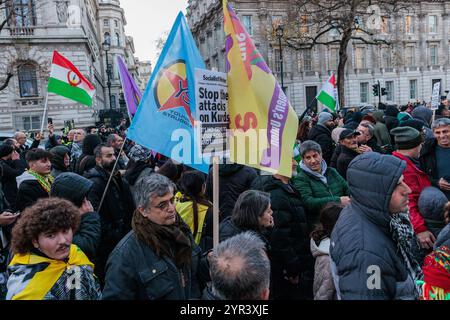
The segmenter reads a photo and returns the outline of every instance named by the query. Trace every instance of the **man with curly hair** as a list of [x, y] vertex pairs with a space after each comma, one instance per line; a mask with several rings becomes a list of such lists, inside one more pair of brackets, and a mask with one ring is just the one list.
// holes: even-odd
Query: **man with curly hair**
[[78, 227], [80, 219], [79, 210], [72, 204], [65, 200], [54, 198], [41, 199], [34, 205], [23, 212], [21, 218], [13, 229], [12, 240], [12, 251], [14, 255], [8, 270], [10, 274], [7, 285], [7, 300], [99, 300], [101, 296], [99, 285], [93, 273], [94, 266], [85, 255], [77, 246], [72, 244], [73, 236]]

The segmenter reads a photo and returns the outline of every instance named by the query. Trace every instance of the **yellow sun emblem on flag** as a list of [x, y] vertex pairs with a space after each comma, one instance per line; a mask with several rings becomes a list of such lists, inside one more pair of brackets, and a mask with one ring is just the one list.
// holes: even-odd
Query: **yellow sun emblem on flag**
[[79, 76], [74, 72], [73, 71], [69, 71], [68, 76], [67, 74], [69, 84], [72, 86], [77, 87], [81, 82], [81, 80]]

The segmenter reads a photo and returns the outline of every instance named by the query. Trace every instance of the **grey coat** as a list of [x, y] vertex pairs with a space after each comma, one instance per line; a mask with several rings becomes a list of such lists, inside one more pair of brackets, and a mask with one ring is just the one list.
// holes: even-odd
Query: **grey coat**
[[397, 248], [397, 244], [392, 240], [390, 232], [390, 222], [389, 205], [392, 194], [406, 166], [405, 162], [395, 157], [371, 152], [359, 156], [352, 161], [348, 169], [348, 180], [352, 202], [342, 212], [332, 233], [330, 253], [334, 264], [335, 276], [339, 298], [347, 300], [380, 300], [403, 299], [415, 299], [415, 285], [406, 268], [404, 260]]

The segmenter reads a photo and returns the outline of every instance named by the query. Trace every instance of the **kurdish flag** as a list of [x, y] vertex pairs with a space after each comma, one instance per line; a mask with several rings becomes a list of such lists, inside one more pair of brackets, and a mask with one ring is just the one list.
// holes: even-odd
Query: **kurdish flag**
[[336, 83], [336, 79], [334, 74], [332, 74], [328, 80], [323, 86], [316, 99], [329, 109], [334, 112], [339, 109], [339, 102]]
[[205, 65], [184, 16], [181, 11], [177, 17], [138, 107], [127, 134], [127, 138], [147, 148], [205, 173], [209, 172], [209, 160], [202, 157], [200, 144], [198, 143], [196, 106], [195, 83], [195, 68], [205, 69]]
[[[292, 165], [293, 151], [298, 125], [298, 117], [280, 86], [247, 32], [230, 5], [224, 0], [223, 5], [225, 22], [226, 44], [226, 70], [228, 74], [228, 82], [230, 127], [233, 131], [233, 136], [231, 140], [230, 157], [232, 161], [276, 174], [292, 177]], [[257, 136], [259, 140], [247, 143], [248, 139], [253, 139], [252, 136]]]
[[52, 64], [51, 73], [48, 85], [48, 91], [75, 101], [87, 106], [92, 106], [93, 97], [95, 93], [95, 89], [91, 83], [87, 80], [71, 62], [56, 51], [54, 51]]

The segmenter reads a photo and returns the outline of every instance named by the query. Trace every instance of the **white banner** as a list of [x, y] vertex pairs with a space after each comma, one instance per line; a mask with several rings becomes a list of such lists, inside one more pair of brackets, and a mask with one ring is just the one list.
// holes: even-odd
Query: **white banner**
[[210, 70], [196, 69], [195, 83], [196, 97], [196, 117], [201, 124], [200, 130], [201, 136], [201, 148], [203, 156], [211, 156], [226, 157], [229, 153], [227, 141], [227, 132], [229, 128], [228, 97], [227, 74]]
[[433, 110], [437, 110], [439, 108], [440, 102], [440, 90], [441, 82], [438, 82], [434, 84], [432, 96], [432, 105], [431, 109]]

